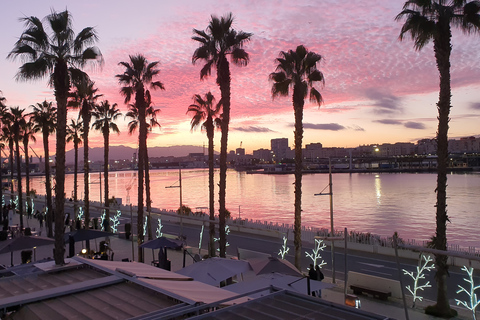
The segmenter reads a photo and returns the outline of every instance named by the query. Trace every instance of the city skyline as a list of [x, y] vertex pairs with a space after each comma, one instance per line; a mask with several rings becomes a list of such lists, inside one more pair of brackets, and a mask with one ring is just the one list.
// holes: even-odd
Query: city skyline
[[[438, 76], [431, 44], [420, 52], [415, 52], [410, 38], [400, 42], [398, 37], [402, 23], [394, 21], [405, 1], [365, 1], [361, 3], [328, 1], [298, 1], [294, 5], [285, 1], [259, 2], [239, 1], [235, 3], [208, 1], [200, 8], [193, 7], [191, 1], [177, 1], [173, 3], [141, 1], [139, 6], [131, 7], [124, 1], [111, 1], [97, 2], [87, 0], [79, 3], [67, 0], [67, 8], [72, 14], [76, 33], [86, 26], [95, 26], [100, 38], [98, 45], [104, 56], [105, 64], [101, 70], [86, 69], [106, 99], [112, 103], [116, 102], [124, 114], [127, 108], [123, 103], [115, 75], [123, 71], [117, 62], [127, 61], [129, 54], [143, 53], [149, 61], [159, 60], [161, 72], [158, 79], [164, 83], [166, 91], [153, 93], [153, 103], [162, 110], [158, 117], [162, 127], [149, 136], [148, 146], [203, 145], [207, 140], [205, 134], [198, 131], [190, 132], [190, 116], [185, 114], [194, 94], [203, 94], [210, 90], [218, 99], [220, 95], [213, 75], [205, 81], [198, 80], [202, 64], [191, 65], [191, 56], [198, 45], [191, 39], [193, 28], [204, 29], [208, 24], [211, 13], [220, 16], [231, 11], [235, 18], [234, 29], [253, 33], [252, 41], [244, 47], [250, 54], [250, 64], [242, 68], [232, 66], [232, 115], [228, 150], [234, 150], [242, 144], [248, 153], [269, 145], [270, 139], [284, 137], [293, 142], [293, 110], [290, 97], [272, 100], [268, 75], [275, 70], [274, 60], [281, 50], [290, 50], [301, 44], [325, 57], [319, 68], [325, 74], [326, 84], [321, 90], [325, 103], [319, 108], [310, 102], [305, 105], [304, 126], [305, 130], [304, 145], [321, 141], [324, 147], [355, 147], [363, 144], [411, 142], [426, 138], [434, 138], [437, 127]], [[454, 29], [452, 41], [452, 108], [449, 139], [480, 135], [477, 128], [480, 115], [480, 67], [471, 64], [480, 57], [478, 35], [465, 36]], [[0, 88], [8, 106], [27, 107], [43, 100], [54, 101], [53, 90], [47, 86], [47, 79], [26, 83], [13, 80], [21, 62], [4, 59], [0, 63], [3, 73], [0, 79]], [[1, 22], [1, 52], [5, 58], [24, 29], [18, 18], [33, 15], [43, 19], [52, 9], [65, 10], [65, 1], [52, 1], [48, 3], [9, 3], [3, 5], [5, 18]], [[136, 146], [137, 136], [127, 136], [126, 121], [122, 119], [119, 125], [122, 135], [111, 135], [111, 145]], [[91, 132], [90, 147], [100, 147], [104, 144], [100, 133]], [[37, 139], [34, 149], [41, 152], [41, 139]], [[216, 132], [215, 145], [219, 147], [220, 132]], [[77, 112], [71, 111], [69, 117], [74, 117]]]

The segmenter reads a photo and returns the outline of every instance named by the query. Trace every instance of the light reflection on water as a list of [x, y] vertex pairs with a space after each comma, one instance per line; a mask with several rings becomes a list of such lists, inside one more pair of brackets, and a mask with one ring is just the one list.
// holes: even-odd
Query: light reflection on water
[[[436, 174], [379, 173], [365, 174], [333, 174], [333, 196], [335, 228], [374, 233], [383, 236], [391, 236], [396, 230], [400, 237], [407, 239], [427, 240], [433, 235], [435, 228]], [[294, 175], [272, 175], [250, 174], [232, 171], [228, 171], [227, 184], [227, 207], [231, 212], [233, 217], [238, 217], [240, 208], [240, 217], [283, 223], [293, 224], [294, 200]], [[448, 212], [451, 222], [447, 227], [448, 243], [480, 247], [480, 239], [478, 239], [480, 198], [480, 174], [449, 174], [447, 194]], [[305, 174], [302, 180], [302, 224], [330, 229], [330, 205], [328, 196], [313, 196], [328, 186], [328, 174]], [[177, 210], [179, 204], [179, 188], [164, 188], [178, 183], [178, 170], [151, 170], [151, 177], [153, 207]], [[208, 169], [203, 169], [182, 170], [183, 203], [191, 207], [208, 207]], [[123, 171], [109, 173], [110, 196], [120, 197], [125, 204], [128, 193], [131, 203], [137, 204], [137, 190], [136, 177], [134, 171]], [[99, 201], [99, 173], [92, 173], [91, 180], [90, 199]], [[40, 194], [44, 194], [44, 179], [40, 177], [33, 177], [31, 185]], [[66, 176], [66, 196], [73, 196], [73, 174]], [[218, 209], [218, 169], [215, 173], [215, 205]], [[83, 197], [83, 175], [79, 174], [78, 196]], [[132, 188], [127, 192], [128, 185]]]

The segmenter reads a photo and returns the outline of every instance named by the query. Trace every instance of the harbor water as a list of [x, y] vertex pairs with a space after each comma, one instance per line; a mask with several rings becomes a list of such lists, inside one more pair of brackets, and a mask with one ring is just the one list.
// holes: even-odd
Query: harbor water
[[[436, 174], [428, 173], [333, 173], [333, 211], [335, 228], [341, 230], [346, 227], [351, 231], [376, 234], [386, 238], [397, 232], [401, 238], [422, 241], [429, 240], [435, 231]], [[233, 217], [289, 224], [294, 223], [294, 174], [273, 175], [251, 174], [229, 170], [227, 176], [227, 208]], [[479, 229], [480, 225], [480, 173], [457, 173], [448, 175], [447, 200], [450, 222], [447, 226], [448, 243], [463, 246], [480, 247]], [[328, 174], [304, 174], [302, 182], [302, 225], [321, 228], [330, 228], [330, 200], [328, 195], [314, 195], [321, 193], [328, 193]], [[179, 174], [178, 168], [170, 170], [150, 170], [152, 207], [174, 210], [178, 209], [180, 201]], [[183, 169], [182, 174], [182, 202], [193, 210], [208, 211], [208, 169]], [[122, 204], [137, 203], [137, 177], [135, 171], [120, 171], [109, 173], [109, 197], [121, 198]], [[99, 173], [91, 173], [90, 178], [90, 200], [100, 201], [100, 186], [104, 186]], [[45, 194], [45, 177], [32, 177], [30, 186], [39, 194]], [[66, 197], [73, 197], [73, 189], [74, 175], [69, 173], [66, 177]], [[83, 198], [83, 174], [78, 174], [78, 197]], [[218, 170], [215, 170], [215, 206], [218, 211]]]

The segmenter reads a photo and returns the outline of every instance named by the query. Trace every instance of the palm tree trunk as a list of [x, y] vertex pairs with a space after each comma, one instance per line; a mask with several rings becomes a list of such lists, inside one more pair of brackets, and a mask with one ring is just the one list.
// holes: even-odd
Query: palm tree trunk
[[55, 211], [55, 248], [54, 257], [56, 265], [64, 265], [65, 244], [64, 240], [65, 214], [64, 210], [65, 200], [65, 157], [67, 114], [67, 99], [70, 86], [66, 63], [62, 64], [56, 64], [54, 75], [54, 81], [55, 93], [57, 104], [57, 117], [56, 140], [56, 162]]
[[213, 143], [214, 135], [214, 129], [213, 124], [207, 128], [208, 146], [209, 168], [209, 216], [210, 220], [209, 229], [209, 256], [212, 257], [216, 256], [214, 241], [215, 233], [215, 222], [214, 224], [215, 219], [214, 200], [214, 141]]
[[108, 168], [109, 146], [109, 129], [107, 125], [106, 127], [106, 131], [105, 129], [103, 130], [104, 140], [104, 174], [105, 202], [106, 212], [105, 216], [106, 221], [104, 226], [106, 232], [110, 232], [110, 211], [108, 207], [109, 207], [109, 196], [108, 192], [109, 188], [108, 179]]
[[14, 196], [14, 142], [11, 138], [9, 141], [9, 148], [10, 152], [9, 157], [10, 166], [11, 186], [11, 201], [13, 204]]
[[221, 142], [220, 165], [219, 199], [219, 243], [220, 257], [226, 257], [226, 234], [225, 230], [226, 222], [226, 185], [227, 163], [228, 132], [230, 115], [230, 83], [231, 83], [229, 67], [229, 63], [225, 56], [219, 58], [219, 63], [217, 67], [217, 82], [220, 86], [223, 111], [221, 126]]
[[30, 196], [30, 191], [29, 170], [29, 166], [28, 145], [28, 140], [29, 136], [26, 137], [28, 138], [24, 138], [24, 147], [25, 161], [25, 165], [26, 171], [25, 169], [26, 183], [26, 210], [27, 218], [32, 214], [33, 214], [31, 205]]
[[[90, 115], [88, 111], [83, 110], [82, 115], [84, 126], [83, 130], [84, 158], [84, 202], [85, 228], [88, 229], [90, 228], [90, 213], [89, 209], [90, 205], [89, 200], [89, 161], [88, 163], [89, 153], [88, 141], [89, 129]], [[89, 244], [87, 240], [87, 247]]]
[[[436, 190], [437, 194], [436, 211], [436, 233], [433, 239], [434, 248], [440, 250], [447, 250], [446, 223], [449, 221], [446, 208], [447, 167], [448, 159], [448, 140], [449, 116], [451, 105], [450, 71], [451, 33], [449, 22], [438, 21], [438, 26], [441, 30], [438, 35], [434, 40], [434, 48], [437, 65], [440, 75], [440, 80], [439, 101], [437, 105], [438, 112], [437, 151], [437, 186]], [[448, 273], [447, 256], [443, 255], [435, 255], [436, 266], [437, 298], [436, 309], [442, 315], [450, 315], [451, 312], [447, 294], [447, 279]]]
[[148, 217], [147, 224], [147, 235], [149, 240], [153, 239], [151, 224], [151, 206], [152, 202], [151, 197], [150, 183], [149, 168], [149, 162], [148, 153], [147, 140], [145, 143], [145, 182], [146, 204]]
[[20, 230], [23, 230], [24, 226], [23, 221], [23, 193], [21, 179], [22, 181], [21, 170], [20, 148], [19, 145], [19, 135], [17, 132], [15, 135], [15, 152], [17, 172], [17, 180], [18, 202], [18, 210], [20, 217]]
[[47, 235], [49, 238], [53, 238], [53, 219], [52, 212], [53, 214], [52, 197], [52, 192], [50, 174], [49, 156], [48, 133], [49, 132], [47, 127], [43, 125], [43, 140], [45, 159], [45, 177], [46, 199], [47, 203], [46, 208], [46, 219]]
[[[144, 191], [144, 170], [145, 162], [146, 136], [145, 109], [145, 102], [144, 91], [143, 87], [136, 91], [136, 105], [138, 109], [139, 115], [139, 122], [140, 126], [139, 131], [139, 139], [138, 172], [138, 200], [137, 223], [137, 242], [139, 246], [144, 242], [143, 230], [144, 220]], [[142, 248], [138, 247], [138, 262], [144, 262], [143, 252]]]
[[74, 163], [74, 219], [75, 223], [72, 223], [74, 230], [76, 227], [76, 221], [78, 217], [78, 203], [77, 205], [78, 197], [78, 143], [74, 142], [74, 158], [75, 156]]
[[295, 144], [295, 200], [294, 207], [295, 211], [294, 216], [294, 236], [295, 258], [295, 265], [298, 270], [301, 270], [301, 257], [302, 249], [301, 226], [301, 219], [302, 183], [303, 158], [302, 153], [303, 127], [303, 114], [304, 98], [298, 85], [295, 85], [293, 95], [293, 100], [295, 119], [295, 130], [294, 134]]

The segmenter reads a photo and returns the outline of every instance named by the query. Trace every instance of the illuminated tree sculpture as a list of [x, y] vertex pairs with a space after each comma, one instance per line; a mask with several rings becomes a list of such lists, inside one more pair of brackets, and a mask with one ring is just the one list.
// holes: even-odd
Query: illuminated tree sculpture
[[117, 231], [117, 227], [118, 227], [120, 223], [119, 219], [121, 216], [121, 211], [119, 210], [117, 210], [115, 215], [113, 216], [115, 217], [110, 217], [111, 227], [110, 225], [110, 230], [112, 233], [116, 233]]
[[201, 249], [203, 236], [204, 230], [204, 225], [202, 225], [202, 226], [199, 239], [199, 252]]
[[[230, 231], [229, 227], [227, 224], [225, 227], [225, 235], [229, 235]], [[219, 242], [220, 240], [220, 238], [214, 238], [214, 242]], [[227, 240], [226, 245], [226, 247], [230, 246], [230, 245]], [[220, 248], [217, 248], [217, 251], [220, 251]], [[225, 250], [224, 256], [226, 256], [226, 252]]]
[[162, 219], [158, 218], [158, 225], [156, 231], [156, 237], [159, 238], [163, 236], [163, 232], [161, 231], [163, 227], [162, 222], [161, 224], [161, 220]]
[[77, 216], [77, 220], [82, 220], [83, 218], [84, 213], [83, 208], [84, 207], [79, 207], [78, 213]]
[[424, 291], [425, 288], [431, 287], [429, 281], [422, 285], [419, 284], [419, 280], [425, 279], [424, 271], [430, 271], [435, 268], [434, 263], [428, 264], [434, 260], [429, 256], [422, 255], [420, 261], [424, 260], [422, 266], [417, 266], [417, 270], [416, 273], [412, 271], [412, 272], [403, 269], [404, 274], [410, 276], [414, 280], [413, 289], [411, 289], [410, 285], [407, 285], [406, 288], [413, 296], [413, 307], [415, 307], [415, 302], [417, 299], [422, 302], [423, 298], [417, 294], [419, 290]]
[[463, 266], [462, 270], [468, 274], [469, 278], [464, 278], [465, 281], [470, 284], [470, 289], [468, 290], [459, 285], [457, 286], [460, 288], [456, 293], [458, 294], [464, 291], [469, 297], [469, 301], [462, 301], [458, 299], [455, 299], [457, 305], [463, 305], [468, 309], [472, 311], [472, 315], [474, 320], [476, 320], [476, 309], [480, 303], [477, 294], [475, 294], [475, 290], [480, 289], [480, 285], [475, 286], [473, 277], [473, 273], [474, 269]]
[[289, 247], [287, 247], [287, 239], [284, 235], [283, 240], [283, 244], [281, 249], [279, 249], [279, 251], [278, 255], [281, 256], [281, 259], [284, 259], [286, 254], [289, 252]]
[[104, 231], [106, 230], [104, 228], [105, 224], [104, 224], [106, 217], [106, 213], [104, 209], [103, 212], [101, 216], [101, 230]]
[[144, 224], [143, 227], [143, 235], [144, 237], [147, 233], [147, 228], [148, 216], [143, 217], [145, 218]]
[[[323, 240], [317, 239], [315, 239], [315, 247], [316, 248], [312, 249], [312, 253], [304, 252], [306, 253], [306, 257], [311, 258], [313, 262], [313, 265], [316, 266], [318, 265], [320, 268], [324, 265], [326, 265], [326, 263], [322, 258], [321, 254], [320, 254], [324, 249], [326, 246]], [[320, 264], [317, 264], [317, 260], [320, 260], [321, 258], [321, 260]]]

